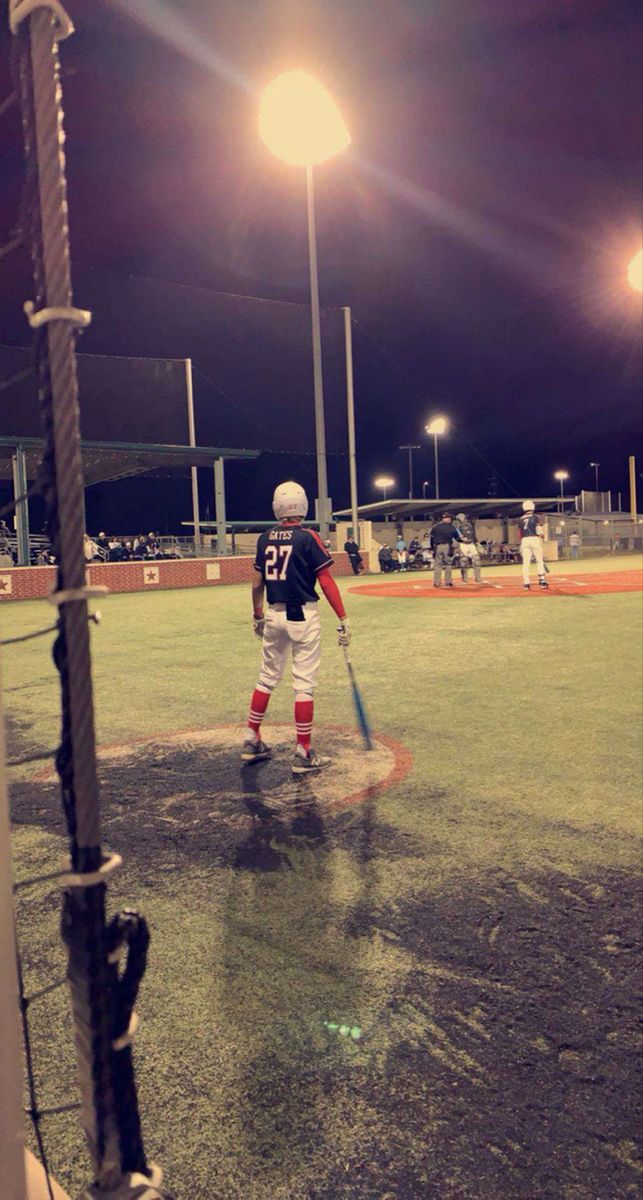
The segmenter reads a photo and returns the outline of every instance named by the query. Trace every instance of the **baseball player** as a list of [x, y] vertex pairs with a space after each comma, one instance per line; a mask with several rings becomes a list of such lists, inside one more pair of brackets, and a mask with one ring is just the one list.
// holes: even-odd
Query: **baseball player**
[[445, 587], [454, 587], [451, 579], [453, 559], [455, 551], [454, 543], [461, 541], [461, 536], [457, 528], [452, 524], [452, 514], [447, 512], [442, 515], [441, 521], [435, 524], [431, 531], [431, 543], [435, 554], [434, 571], [434, 587], [441, 587], [442, 569], [445, 573]]
[[544, 589], [548, 588], [543, 554], [542, 527], [535, 512], [535, 503], [530, 500], [525, 500], [522, 505], [524, 515], [520, 518], [519, 527], [520, 545], [522, 564], [523, 585], [525, 590], [530, 590], [530, 565], [532, 557], [535, 561], [538, 575], [538, 586]]
[[473, 566], [475, 583], [481, 583], [480, 559], [476, 539], [475, 525], [463, 512], [456, 515], [457, 528], [461, 538], [461, 543], [459, 547], [461, 559], [461, 573], [463, 582], [466, 583], [468, 578], [468, 562]]
[[[273, 511], [278, 524], [258, 537], [252, 586], [253, 621], [255, 634], [262, 639], [263, 652], [260, 674], [251, 702], [246, 736], [241, 753], [243, 763], [256, 763], [271, 758], [272, 750], [261, 740], [261, 726], [272, 692], [282, 678], [289, 651], [292, 655], [292, 673], [295, 701], [296, 747], [292, 762], [292, 773], [297, 776], [321, 771], [330, 764], [330, 759], [317, 754], [311, 746], [313, 718], [313, 698], [321, 657], [321, 630], [316, 587], [318, 583], [339, 620], [338, 639], [340, 645], [349, 646], [351, 630], [337, 585], [329, 572], [333, 559], [316, 532], [301, 526], [308, 510], [308, 501], [304, 490], [297, 482], [289, 481], [276, 487], [273, 498]], [[267, 608], [264, 612], [264, 590], [267, 594]]]

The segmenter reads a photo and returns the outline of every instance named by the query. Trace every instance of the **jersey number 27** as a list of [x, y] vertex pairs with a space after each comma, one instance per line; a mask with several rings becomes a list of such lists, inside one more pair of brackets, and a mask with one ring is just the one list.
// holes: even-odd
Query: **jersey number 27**
[[293, 547], [289, 545], [284, 545], [276, 546], [272, 545], [267, 547], [265, 554], [265, 577], [267, 581], [275, 582], [281, 580], [285, 580], [288, 566]]

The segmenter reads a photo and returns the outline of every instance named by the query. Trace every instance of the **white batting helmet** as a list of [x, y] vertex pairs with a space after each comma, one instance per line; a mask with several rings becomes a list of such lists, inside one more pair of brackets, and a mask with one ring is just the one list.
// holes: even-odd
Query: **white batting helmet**
[[535, 503], [531, 500], [525, 500], [522, 504], [522, 510], [525, 512], [533, 512], [535, 509]]
[[273, 496], [273, 510], [275, 517], [279, 520], [295, 517], [305, 518], [308, 511], [308, 500], [304, 489], [297, 483], [293, 481], [287, 481], [277, 486]]

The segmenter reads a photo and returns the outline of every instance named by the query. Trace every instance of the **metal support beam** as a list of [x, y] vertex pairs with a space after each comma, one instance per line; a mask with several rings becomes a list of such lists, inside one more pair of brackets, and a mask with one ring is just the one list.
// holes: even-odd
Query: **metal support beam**
[[225, 483], [224, 476], [224, 459], [218, 457], [214, 462], [214, 480], [217, 553], [223, 555], [227, 554], [226, 533]]
[[30, 566], [29, 529], [29, 518], [28, 501], [26, 497], [27, 487], [26, 455], [22, 446], [18, 445], [12, 458], [15, 513], [15, 524], [17, 543], [18, 566]]
[[[186, 394], [187, 400], [189, 446], [196, 446], [196, 439], [193, 394], [192, 360], [188, 357], [185, 361]], [[201, 544], [200, 516], [199, 507], [198, 480], [198, 470], [197, 466], [191, 466], [191, 473], [192, 501], [194, 530], [195, 555], [200, 554]]]
[[351, 309], [347, 306], [343, 308], [344, 318], [345, 348], [347, 403], [348, 435], [348, 444], [350, 495], [352, 520], [352, 532], [354, 541], [361, 547], [360, 530], [358, 516], [358, 503], [356, 461], [356, 445], [352, 342], [352, 326]]

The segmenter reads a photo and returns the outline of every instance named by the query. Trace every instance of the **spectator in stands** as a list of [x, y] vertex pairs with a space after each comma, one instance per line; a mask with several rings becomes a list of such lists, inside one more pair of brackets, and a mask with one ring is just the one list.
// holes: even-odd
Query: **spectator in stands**
[[344, 551], [349, 557], [351, 567], [354, 575], [360, 574], [360, 568], [363, 560], [359, 552], [359, 548], [352, 535], [352, 530], [344, 545]]
[[408, 548], [410, 557], [414, 557], [420, 549], [420, 542], [416, 535], [411, 540]]
[[134, 540], [133, 546], [134, 558], [139, 559], [144, 558], [147, 553], [147, 540], [144, 534], [139, 534]]
[[133, 544], [131, 540], [126, 540], [123, 544], [123, 561], [127, 561], [131, 560], [134, 556], [134, 551]]
[[392, 560], [392, 553], [391, 548], [387, 545], [382, 545], [378, 553], [378, 560], [381, 572], [384, 573], [389, 573], [393, 569]]
[[10, 534], [9, 529], [4, 520], [0, 520], [0, 567], [10, 567], [14, 565], [14, 559], [9, 540]]
[[408, 565], [407, 545], [402, 532], [400, 532], [396, 544], [397, 556], [400, 570], [406, 570]]
[[85, 532], [84, 537], [84, 556], [86, 562], [93, 562], [100, 558], [97, 543], [91, 539], [89, 535]]
[[101, 557], [106, 560], [108, 560], [110, 548], [110, 539], [106, 536], [105, 532], [100, 532], [96, 540], [96, 544]]
[[157, 536], [153, 531], [150, 531], [147, 538], [147, 542], [146, 557], [155, 559], [162, 557], [160, 547]]
[[577, 559], [580, 557], [581, 539], [577, 530], [573, 530], [569, 537], [570, 554], [572, 559]]

